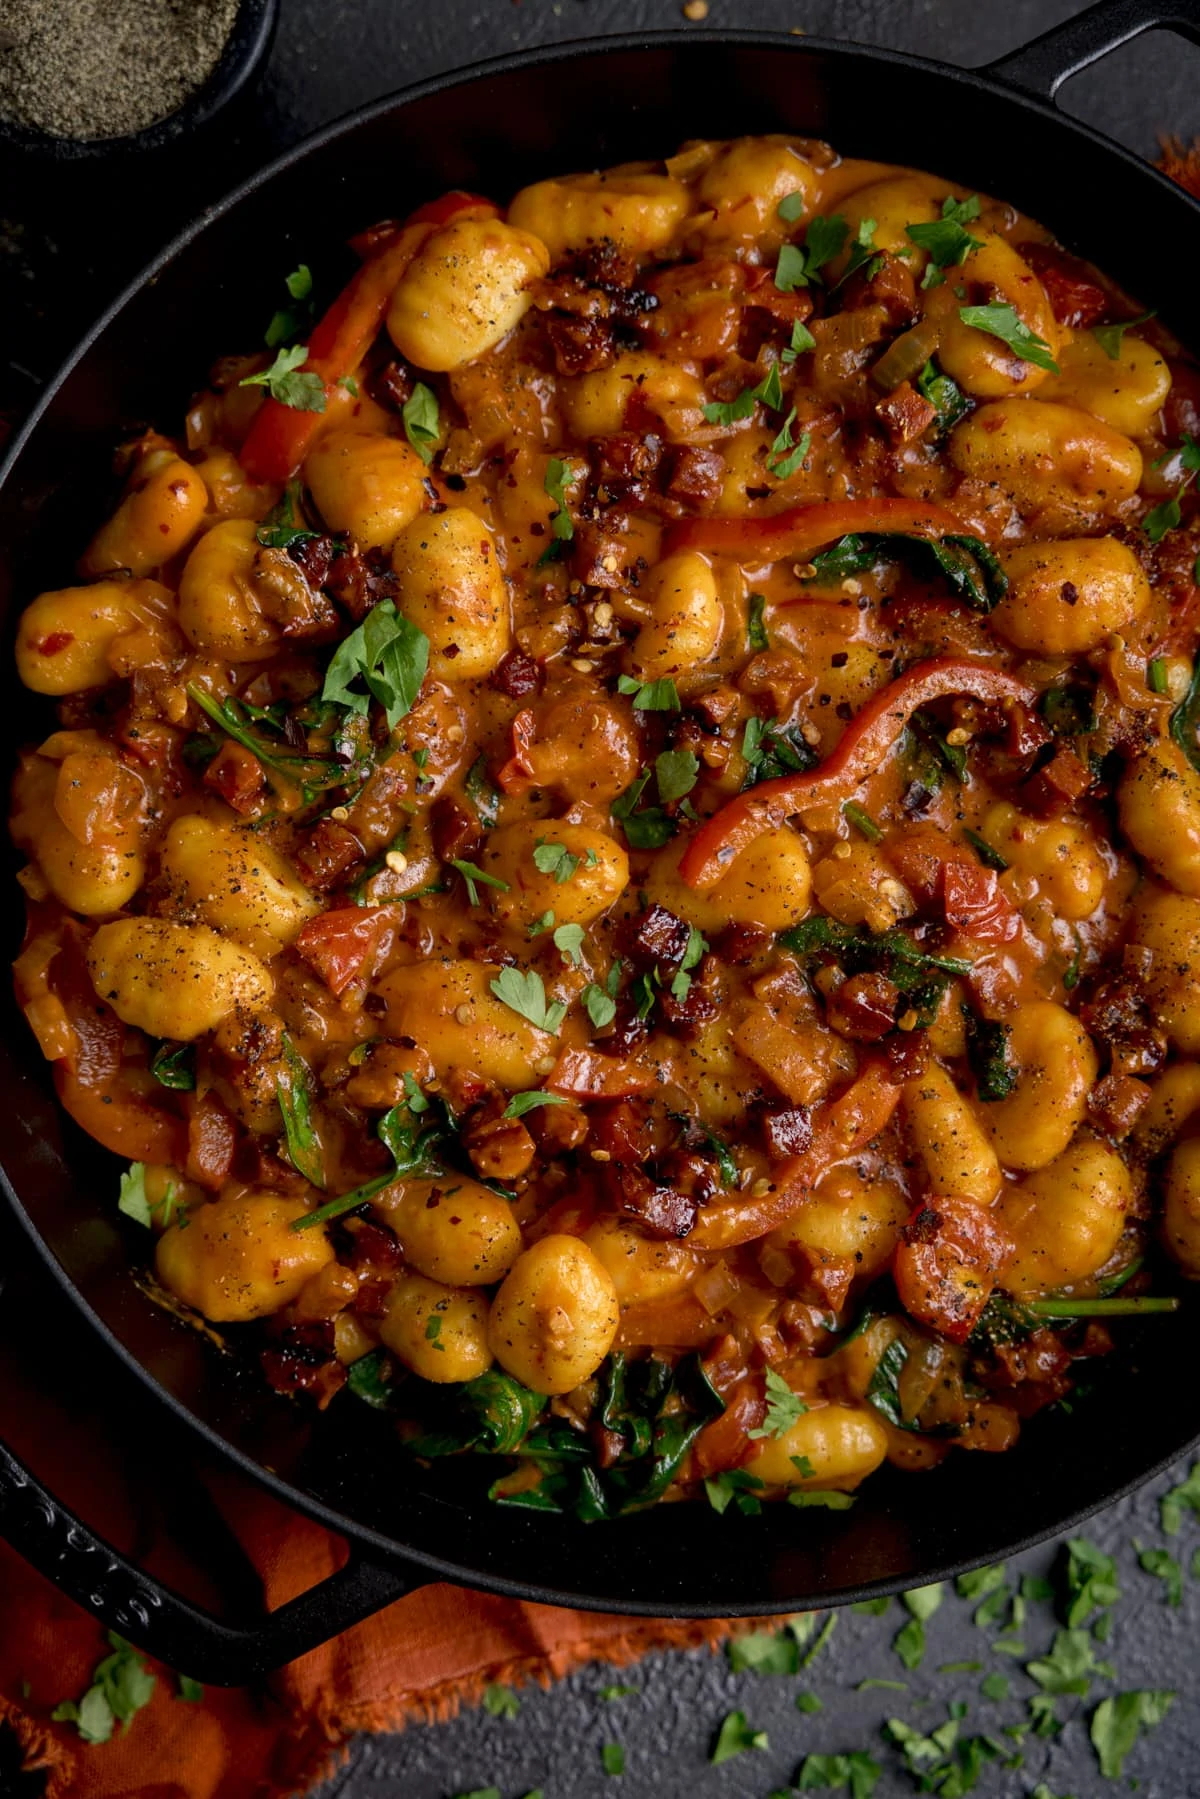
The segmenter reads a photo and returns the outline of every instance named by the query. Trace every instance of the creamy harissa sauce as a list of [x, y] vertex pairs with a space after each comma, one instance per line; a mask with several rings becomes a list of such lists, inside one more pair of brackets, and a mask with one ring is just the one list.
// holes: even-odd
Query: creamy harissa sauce
[[1023, 1417], [1064, 1397], [1076, 1362], [1112, 1348], [1107, 1315], [1169, 1308], [1172, 1279], [1200, 1275], [1200, 783], [1195, 723], [1197, 375], [1158, 325], [1011, 207], [927, 174], [841, 159], [823, 144], [779, 137], [689, 145], [665, 163], [541, 181], [501, 207], [455, 193], [354, 239], [361, 270], [330, 304], [318, 246], [286, 283], [266, 350], [221, 361], [174, 436], [150, 433], [121, 451], [123, 498], [80, 557], [77, 583], [33, 598], [18, 632], [22, 680], [58, 703], [58, 727], [22, 757], [11, 817], [30, 917], [17, 988], [69, 1113], [128, 1164], [119, 1206], [145, 1228], [159, 1297], [241, 1341], [299, 1402], [387, 1405], [418, 1456], [468, 1446], [506, 1453], [495, 1496], [598, 1516], [693, 1491], [752, 1510], [764, 1495], [834, 1506], [884, 1461], [923, 1470], [952, 1451], [1011, 1448]]

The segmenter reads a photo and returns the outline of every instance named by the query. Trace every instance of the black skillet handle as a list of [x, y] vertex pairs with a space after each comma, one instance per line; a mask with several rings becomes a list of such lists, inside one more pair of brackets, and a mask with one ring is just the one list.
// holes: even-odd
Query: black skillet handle
[[1170, 28], [1200, 44], [1200, 0], [1102, 0], [1085, 11], [1042, 34], [1027, 45], [987, 65], [978, 72], [1046, 100], [1053, 100], [1060, 86], [1073, 75], [1151, 28]]
[[238, 1686], [275, 1669], [366, 1618], [412, 1589], [414, 1583], [395, 1572], [352, 1555], [344, 1568], [275, 1611], [246, 1621], [230, 1622], [215, 1617], [150, 1578], [112, 1548], [48, 1493], [12, 1453], [0, 1442], [0, 1537], [64, 1592], [109, 1627], [177, 1671], [209, 1685]]

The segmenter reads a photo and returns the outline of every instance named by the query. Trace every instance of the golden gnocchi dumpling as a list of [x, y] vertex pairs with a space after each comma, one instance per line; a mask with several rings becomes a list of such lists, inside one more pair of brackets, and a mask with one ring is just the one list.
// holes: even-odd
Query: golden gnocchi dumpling
[[385, 1004], [385, 1028], [390, 1038], [410, 1037], [421, 1044], [441, 1075], [471, 1071], [509, 1091], [534, 1087], [553, 1064], [558, 1043], [553, 1035], [535, 1026], [496, 996], [491, 987], [500, 974], [499, 968], [479, 961], [431, 961], [393, 969], [379, 982], [377, 990]]
[[91, 940], [87, 957], [88, 969], [98, 997], [107, 1002], [125, 1023], [138, 1027], [152, 1037], [188, 1041], [213, 1030], [235, 1011], [254, 1014], [268, 1006], [274, 983], [260, 959], [205, 925], [185, 925], [149, 917], [125, 918], [101, 925]]
[[113, 517], [96, 534], [80, 562], [80, 572], [91, 577], [124, 571], [135, 577], [150, 576], [186, 548], [204, 519], [210, 497], [200, 472], [170, 450], [160, 450], [142, 458], [134, 473], [131, 485]]
[[335, 1260], [332, 1245], [320, 1225], [298, 1231], [292, 1227], [308, 1213], [303, 1202], [272, 1193], [236, 1191], [183, 1211], [158, 1240], [155, 1261], [158, 1277], [170, 1293], [214, 1323], [240, 1323], [267, 1316], [292, 1302], [311, 1278]]
[[493, 1359], [487, 1340], [488, 1301], [478, 1287], [457, 1287], [410, 1272], [395, 1281], [379, 1329], [382, 1342], [413, 1372], [434, 1384], [453, 1384], [471, 1380], [486, 1372]]
[[296, 938], [305, 923], [322, 912], [321, 902], [305, 888], [291, 865], [259, 833], [242, 826], [221, 824], [197, 813], [174, 819], [161, 853], [161, 869], [177, 902], [255, 954], [268, 959]]
[[949, 460], [964, 474], [1011, 497], [1020, 510], [1031, 513], [1053, 508], [1064, 517], [1086, 522], [1114, 512], [1138, 490], [1144, 468], [1141, 452], [1131, 439], [1080, 408], [1037, 398], [1018, 397], [989, 401], [956, 426], [949, 441]]
[[490, 1285], [503, 1278], [522, 1249], [521, 1234], [509, 1202], [479, 1182], [457, 1173], [440, 1178], [400, 1178], [372, 1199], [373, 1207], [395, 1231], [405, 1261], [421, 1275], [454, 1286]]
[[547, 247], [553, 263], [573, 252], [608, 241], [637, 255], [649, 255], [664, 249], [689, 211], [689, 192], [682, 182], [632, 165], [601, 171], [548, 179], [521, 189], [507, 211], [509, 224], [534, 235]]
[[487, 887], [487, 900], [493, 915], [527, 941], [528, 927], [552, 911], [556, 927], [566, 924], [590, 925], [614, 904], [629, 883], [629, 861], [625, 850], [612, 836], [586, 825], [550, 820], [528, 820], [503, 826], [489, 834], [479, 865], [500, 885]]
[[393, 294], [387, 317], [387, 330], [400, 353], [419, 368], [446, 372], [473, 361], [492, 349], [515, 327], [531, 303], [530, 285], [549, 270], [550, 256], [545, 244], [531, 231], [493, 218], [454, 221], [430, 236], [416, 254]]
[[59, 698], [103, 685], [115, 678], [114, 658], [121, 641], [135, 637], [165, 646], [171, 639], [175, 610], [173, 594], [157, 581], [107, 579], [90, 585], [44, 592], [27, 607], [18, 626], [16, 657], [18, 672], [25, 686], [38, 693]]
[[312, 497], [326, 525], [334, 532], [347, 533], [363, 548], [390, 548], [403, 527], [410, 523], [426, 504], [426, 466], [406, 441], [380, 433], [347, 427], [323, 432], [307, 457], [304, 472]]
[[518, 1258], [495, 1297], [488, 1323], [488, 1339], [493, 1355], [503, 1368], [535, 1392], [553, 1395], [569, 1392], [596, 1371], [613, 1345], [619, 1321], [619, 1306], [612, 1276], [591, 1249], [581, 1239], [560, 1233], [543, 1237]]
[[994, 627], [1018, 648], [1052, 655], [1083, 653], [1101, 646], [1113, 633], [1127, 629], [1150, 605], [1152, 591], [1134, 551], [1114, 536], [1026, 544], [1009, 551], [1003, 560], [1010, 587], [991, 614]]
[[451, 507], [440, 513], [416, 518], [398, 534], [391, 557], [398, 581], [397, 603], [400, 611], [429, 638], [429, 673], [435, 679], [454, 682], [478, 679], [492, 672], [510, 647], [510, 602], [493, 535], [477, 514], [464, 507]]

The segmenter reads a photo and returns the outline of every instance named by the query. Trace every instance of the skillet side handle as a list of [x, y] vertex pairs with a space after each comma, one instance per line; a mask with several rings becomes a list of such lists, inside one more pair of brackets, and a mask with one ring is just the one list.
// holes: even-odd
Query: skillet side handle
[[1027, 45], [979, 69], [979, 73], [1051, 102], [1062, 84], [1072, 76], [1151, 28], [1169, 28], [1200, 44], [1200, 0], [1099, 0], [1098, 4], [1042, 34]]
[[309, 1651], [412, 1590], [414, 1583], [399, 1573], [360, 1558], [353, 1552], [343, 1569], [275, 1611], [247, 1621], [226, 1621], [215, 1617], [146, 1575], [93, 1532], [43, 1488], [21, 1462], [0, 1442], [0, 1535], [33, 1567], [106, 1625], [178, 1672], [214, 1686], [244, 1685]]

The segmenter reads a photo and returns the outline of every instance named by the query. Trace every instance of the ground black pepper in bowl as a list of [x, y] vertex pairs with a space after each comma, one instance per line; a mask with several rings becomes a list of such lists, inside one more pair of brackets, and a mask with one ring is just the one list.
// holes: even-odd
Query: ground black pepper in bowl
[[209, 79], [221, 58], [237, 18], [240, 0], [0, 0], [0, 118], [15, 126], [52, 137], [84, 141], [132, 136], [177, 112]]

